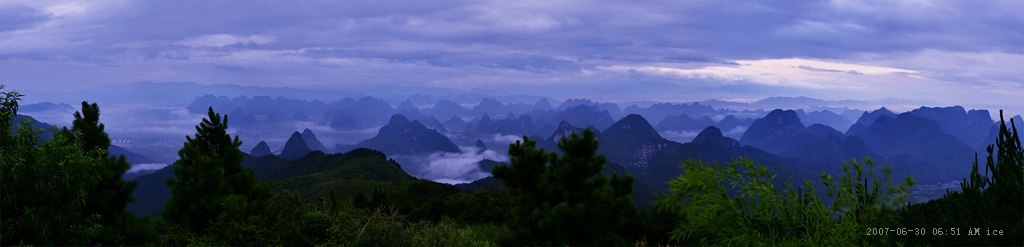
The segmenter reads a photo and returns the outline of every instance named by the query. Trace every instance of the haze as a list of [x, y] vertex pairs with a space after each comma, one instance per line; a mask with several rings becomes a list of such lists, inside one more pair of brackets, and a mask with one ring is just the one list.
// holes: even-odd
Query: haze
[[[203, 116], [183, 108], [202, 95], [237, 97], [267, 96], [328, 102], [370, 96], [387, 101], [394, 107], [417, 93], [434, 101], [417, 103], [416, 107], [429, 107], [440, 98], [470, 106], [489, 96], [505, 103], [532, 103], [548, 98], [553, 105], [575, 98], [645, 107], [657, 102], [677, 103], [713, 100], [748, 103], [772, 97], [807, 97], [840, 103], [829, 106], [872, 111], [882, 106], [903, 112], [923, 106], [962, 106], [968, 109], [988, 109], [996, 120], [999, 108], [1007, 111], [1007, 117], [1024, 114], [1024, 1], [772, 1], [750, 2], [714, 1], [544, 1], [323, 1], [295, 2], [179, 1], [32, 1], [0, 0], [0, 83], [25, 94], [23, 105], [44, 102], [65, 103], [76, 108], [82, 100], [101, 103], [104, 121], [117, 145], [139, 148], [155, 145], [170, 148], [179, 145]], [[338, 132], [319, 125], [296, 125], [294, 129], [310, 128], [323, 138], [326, 145], [351, 144], [373, 136], [379, 126], [369, 126], [361, 131]], [[243, 151], [265, 139], [276, 151], [288, 137], [286, 133], [248, 135]], [[50, 124], [68, 125], [72, 117], [65, 111], [28, 114]], [[186, 82], [175, 91], [139, 82]], [[496, 136], [494, 140], [515, 140], [509, 136]], [[461, 147], [474, 140], [456, 140]]]

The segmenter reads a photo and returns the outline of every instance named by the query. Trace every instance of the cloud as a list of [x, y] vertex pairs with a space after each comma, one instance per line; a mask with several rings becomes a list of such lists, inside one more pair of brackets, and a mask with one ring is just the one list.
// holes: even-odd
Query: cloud
[[0, 32], [4, 32], [30, 28], [34, 27], [49, 20], [52, 16], [52, 15], [31, 7], [14, 3], [16, 4], [5, 4], [0, 10], [0, 23], [4, 23], [0, 27]]
[[660, 135], [665, 138], [674, 141], [681, 143], [686, 143], [691, 141], [701, 132], [697, 131], [690, 131], [685, 130], [681, 131], [669, 131], [659, 132]]
[[205, 35], [189, 38], [177, 43], [192, 47], [219, 47], [236, 44], [246, 44], [250, 43], [255, 44], [267, 44], [273, 41], [275, 38], [271, 36], [251, 35], [247, 37], [241, 36], [236, 36], [225, 34], [219, 34], [215, 35]]
[[139, 164], [136, 164], [131, 167], [126, 173], [131, 173], [145, 171], [149, 171], [158, 170], [163, 168], [167, 166], [169, 164], [159, 163], [143, 163]]
[[468, 183], [485, 177], [491, 175], [486, 172], [480, 170], [478, 162], [482, 160], [487, 159], [503, 162], [508, 162], [508, 157], [489, 150], [482, 151], [475, 147], [460, 146], [460, 153], [449, 153], [443, 152], [431, 154], [423, 157], [416, 157], [411, 159], [419, 166], [416, 177], [423, 178], [444, 183]]
[[[216, 1], [63, 2], [5, 1], [0, 28], [0, 66], [5, 67], [4, 82], [13, 88], [49, 91], [143, 81], [192, 81], [204, 84], [231, 83], [259, 86], [313, 86], [340, 89], [398, 86], [449, 89], [461, 92], [492, 94], [540, 94], [555, 98], [611, 98], [624, 101], [642, 99], [761, 98], [798, 93], [828, 99], [897, 97], [936, 100], [945, 104], [967, 104], [981, 100], [988, 105], [1008, 105], [1020, 91], [1020, 57], [1024, 52], [1024, 23], [1020, 19], [1024, 1], [957, 2], [844, 0], [797, 2], [747, 2], [691, 1], [669, 2], [607, 2], [585, 6], [572, 2], [471, 1], [442, 3], [413, 2], [400, 5], [362, 1], [260, 2], [243, 5]], [[736, 90], [736, 86], [755, 85], [758, 90]], [[650, 84], [670, 87], [635, 87]], [[953, 92], [967, 92], [950, 99]]]

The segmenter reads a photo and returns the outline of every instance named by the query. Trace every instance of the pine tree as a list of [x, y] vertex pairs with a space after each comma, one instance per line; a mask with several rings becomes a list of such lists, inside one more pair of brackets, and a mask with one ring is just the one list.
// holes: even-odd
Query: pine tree
[[173, 223], [185, 226], [194, 231], [202, 231], [222, 212], [224, 207], [221, 203], [229, 196], [234, 195], [248, 196], [254, 189], [257, 182], [254, 171], [241, 165], [244, 155], [239, 148], [241, 142], [237, 136], [232, 140], [227, 132], [228, 124], [227, 115], [221, 120], [221, 114], [216, 114], [210, 106], [207, 117], [196, 128], [197, 132], [194, 137], [186, 137], [187, 141], [179, 152], [179, 158], [174, 167], [176, 178], [165, 181], [171, 190], [172, 197], [165, 206], [162, 214], [163, 218]]
[[[124, 156], [113, 157], [109, 156], [108, 150], [111, 142], [108, 134], [104, 131], [105, 125], [99, 122], [100, 109], [96, 103], [90, 104], [83, 100], [81, 112], [75, 112], [71, 131], [65, 127], [58, 133], [67, 137], [67, 142], [80, 141], [83, 149], [86, 153], [96, 158], [100, 177], [99, 183], [89, 191], [89, 199], [83, 211], [87, 215], [98, 214], [102, 216], [102, 222], [107, 225], [122, 227], [126, 216], [126, 208], [128, 203], [134, 201], [132, 194], [138, 183], [134, 181], [123, 181], [122, 176], [131, 167]], [[118, 229], [108, 229], [114, 232]], [[117, 235], [112, 233], [107, 235]]]
[[[82, 112], [74, 112], [75, 119], [72, 123], [73, 126], [72, 131], [77, 134], [71, 138], [83, 140], [83, 147], [86, 151], [99, 150], [108, 151], [111, 142], [107, 133], [104, 132], [105, 125], [99, 122], [100, 109], [96, 103], [90, 104], [86, 101], [82, 101]], [[63, 131], [68, 132], [66, 126]]]
[[613, 174], [610, 180], [600, 174], [607, 159], [602, 155], [595, 155], [599, 144], [593, 131], [586, 129], [582, 137], [574, 132], [569, 139], [563, 138], [557, 147], [565, 153], [562, 157], [536, 148], [536, 141], [524, 136], [524, 140], [510, 145], [509, 153], [511, 165], [496, 165], [492, 175], [502, 180], [506, 186], [513, 189], [517, 195], [512, 211], [514, 216], [508, 229], [514, 229], [518, 244], [574, 245], [613, 246], [625, 245], [623, 239], [617, 234], [624, 223], [626, 215], [633, 211], [631, 195], [634, 176]]

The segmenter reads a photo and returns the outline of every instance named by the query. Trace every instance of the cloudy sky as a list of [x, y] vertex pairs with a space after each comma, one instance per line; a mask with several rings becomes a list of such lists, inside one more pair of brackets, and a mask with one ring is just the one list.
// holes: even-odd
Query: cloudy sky
[[106, 84], [189, 81], [199, 83], [351, 89], [358, 86], [439, 88], [459, 92], [542, 95], [560, 99], [582, 97], [614, 101], [640, 100], [687, 101], [710, 99], [754, 100], [772, 96], [803, 96], [834, 100], [910, 99], [937, 106], [962, 105], [967, 107], [1024, 109], [1024, 1], [543, 1], [40, 1], [0, 0], [0, 81], [11, 89], [41, 91], [73, 91]]

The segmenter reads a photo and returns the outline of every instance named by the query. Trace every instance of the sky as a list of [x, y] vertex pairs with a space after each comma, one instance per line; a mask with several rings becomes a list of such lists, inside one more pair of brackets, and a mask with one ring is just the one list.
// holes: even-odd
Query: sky
[[[142, 81], [336, 89], [406, 87], [501, 95], [538, 95], [561, 99], [584, 97], [611, 102], [637, 100], [681, 102], [711, 99], [750, 101], [776, 96], [802, 96], [830, 100], [865, 100], [904, 99], [936, 106], [961, 105], [969, 108], [1005, 108], [1024, 113], [1024, 1], [531, 1], [44, 1], [0, 0], [0, 82], [15, 90], [63, 93], [100, 86], [134, 83]], [[359, 92], [371, 95], [387, 92]]]

